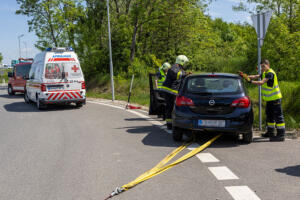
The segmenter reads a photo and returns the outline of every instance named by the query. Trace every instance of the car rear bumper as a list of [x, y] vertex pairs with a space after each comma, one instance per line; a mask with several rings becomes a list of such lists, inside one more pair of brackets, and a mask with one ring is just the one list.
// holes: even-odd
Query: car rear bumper
[[86, 99], [81, 99], [65, 100], [51, 101], [47, 101], [46, 99], [40, 99], [40, 102], [44, 104], [62, 104], [77, 103], [81, 103], [86, 104]]
[[[233, 117], [232, 115], [226, 116], [199, 116], [187, 117], [186, 115], [182, 115], [178, 114], [178, 112], [173, 115], [173, 126], [176, 127], [184, 129], [199, 131], [215, 132], [234, 133], [241, 133], [250, 132], [252, 129], [253, 120], [253, 116], [252, 109], [250, 112], [241, 114], [242, 115], [235, 116]], [[225, 126], [223, 127], [210, 127], [202, 126], [198, 125], [198, 121], [201, 119], [202, 120], [225, 120]]]
[[50, 92], [44, 92], [40, 95], [40, 99], [41, 103], [46, 104], [59, 104], [78, 103], [84, 103], [85, 105], [86, 99], [86, 94], [85, 90], [77, 90], [75, 91], [68, 91]]

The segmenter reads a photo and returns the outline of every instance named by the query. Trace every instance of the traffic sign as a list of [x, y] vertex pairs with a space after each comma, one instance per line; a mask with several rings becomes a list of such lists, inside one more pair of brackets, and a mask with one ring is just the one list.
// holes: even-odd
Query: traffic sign
[[[259, 12], [255, 15], [253, 15], [251, 16], [253, 23], [253, 24], [257, 33], [258, 49], [258, 72], [260, 76], [261, 74], [261, 67], [260, 62], [261, 64], [261, 48], [263, 44], [263, 41], [265, 37], [270, 20], [272, 15], [272, 11], [266, 11], [268, 12], [260, 13]], [[261, 86], [259, 86], [259, 130], [262, 130], [262, 103]], [[262, 78], [258, 79], [261, 80], [261, 79]]]
[[260, 13], [251, 16], [253, 23], [254, 26], [257, 33], [257, 36], [260, 41], [260, 46], [264, 45], [263, 44], [263, 41], [265, 37], [270, 21], [272, 15], [272, 11], [268, 11], [266, 12]]

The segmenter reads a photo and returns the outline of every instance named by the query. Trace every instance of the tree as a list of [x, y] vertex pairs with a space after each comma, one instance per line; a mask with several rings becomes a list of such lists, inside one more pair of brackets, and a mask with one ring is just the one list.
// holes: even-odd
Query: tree
[[42, 49], [46, 47], [56, 46], [69, 46], [69, 44], [74, 44], [74, 24], [76, 24], [76, 21], [81, 12], [82, 8], [80, 5], [80, 0], [76, 1], [66, 0], [17, 0], [17, 2], [20, 6], [20, 9], [16, 11], [16, 14], [20, 14], [28, 16], [30, 19], [29, 21], [28, 19], [29, 31], [34, 31], [38, 38], [39, 39], [36, 45], [37, 48]]
[[1, 51], [0, 54], [0, 64], [2, 62], [3, 58]]

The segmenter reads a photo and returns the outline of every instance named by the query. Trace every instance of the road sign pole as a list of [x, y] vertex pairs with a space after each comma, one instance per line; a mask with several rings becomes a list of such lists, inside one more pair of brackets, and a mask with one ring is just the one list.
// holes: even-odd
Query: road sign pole
[[109, 6], [109, 0], [107, 0], [107, 8], [108, 24], [108, 28], [109, 44], [109, 48], [110, 64], [110, 71], [111, 83], [112, 97], [112, 101], [116, 100], [115, 99], [114, 88], [113, 70], [113, 66], [112, 55], [111, 40], [110, 24]]
[[[260, 38], [261, 32], [260, 17], [260, 13], [258, 13], [257, 16], [257, 26], [258, 40], [257, 38], [258, 44], [258, 73], [260, 76], [259, 80], [261, 80], [261, 64], [260, 66], [261, 60], [261, 40], [264, 38]], [[260, 85], [258, 90], [259, 94], [259, 129], [261, 132], [262, 128], [262, 104], [261, 91], [261, 87]]]

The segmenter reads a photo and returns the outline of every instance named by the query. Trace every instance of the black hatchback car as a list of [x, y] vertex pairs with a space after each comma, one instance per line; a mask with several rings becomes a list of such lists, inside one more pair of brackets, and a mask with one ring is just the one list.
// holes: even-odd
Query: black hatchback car
[[241, 79], [238, 75], [225, 73], [207, 73], [205, 74], [191, 75], [185, 78], [180, 88], [179, 93], [176, 99], [175, 106], [172, 117], [173, 119], [173, 139], [177, 141], [181, 140], [184, 132], [187, 130], [211, 132], [224, 133], [229, 133], [237, 135], [242, 134], [242, 141], [245, 143], [251, 143], [253, 136], [252, 132], [253, 118], [253, 111], [250, 99], [247, 95]]

